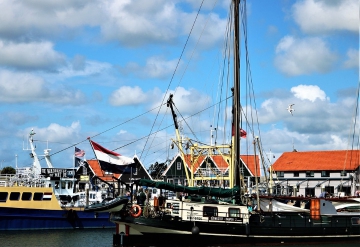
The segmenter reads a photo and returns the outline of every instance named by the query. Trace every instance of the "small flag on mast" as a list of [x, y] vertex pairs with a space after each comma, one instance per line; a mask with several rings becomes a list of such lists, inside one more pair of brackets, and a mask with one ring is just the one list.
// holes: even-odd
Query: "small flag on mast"
[[75, 148], [75, 157], [84, 157], [85, 155], [85, 151], [80, 149], [76, 147]]

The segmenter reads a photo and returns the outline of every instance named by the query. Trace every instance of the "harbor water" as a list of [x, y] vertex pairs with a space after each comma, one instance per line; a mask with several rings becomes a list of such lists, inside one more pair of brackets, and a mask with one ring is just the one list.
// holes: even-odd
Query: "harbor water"
[[[73, 230], [50, 230], [28, 231], [0, 231], [0, 246], [3, 247], [113, 247], [113, 234], [115, 233], [115, 229], [77, 229]], [[349, 247], [356, 247], [360, 246], [360, 241], [347, 242], [341, 243], [335, 243], [327, 242], [325, 238], [323, 243], [305, 243], [307, 244], [298, 243], [286, 244], [288, 243], [266, 244], [248, 244], [228, 245], [218, 246], [221, 247], [265, 246], [280, 247]], [[169, 243], [168, 247], [181, 246], [177, 244]], [[143, 246], [147, 246], [145, 242]]]

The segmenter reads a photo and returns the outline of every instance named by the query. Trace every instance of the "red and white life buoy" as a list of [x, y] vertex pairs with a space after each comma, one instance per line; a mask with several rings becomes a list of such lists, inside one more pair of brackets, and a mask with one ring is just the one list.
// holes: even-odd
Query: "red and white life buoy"
[[140, 206], [138, 205], [133, 205], [130, 209], [130, 211], [129, 212], [132, 217], [136, 218], [140, 216], [142, 212], [142, 210]]

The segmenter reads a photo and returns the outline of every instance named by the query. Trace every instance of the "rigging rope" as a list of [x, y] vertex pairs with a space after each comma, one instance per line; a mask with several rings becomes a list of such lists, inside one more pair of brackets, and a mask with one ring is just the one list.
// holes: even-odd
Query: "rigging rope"
[[[171, 84], [173, 80], [180, 63], [182, 57], [191, 35], [195, 24], [200, 12], [201, 8], [203, 4], [204, 0], [203, 0], [200, 6], [194, 21], [189, 34], [186, 41], [179, 58], [174, 71], [172, 75], [171, 79], [166, 90], [163, 98], [161, 103], [161, 107], [164, 103]], [[160, 107], [159, 109], [156, 116], [152, 126], [150, 132], [151, 133], [154, 127], [160, 112]], [[147, 143], [150, 136], [149, 134], [148, 137], [145, 142], [143, 150], [144, 150], [147, 144]], [[155, 132], [156, 133], [159, 131]], [[140, 158], [141, 160], [141, 155]]]

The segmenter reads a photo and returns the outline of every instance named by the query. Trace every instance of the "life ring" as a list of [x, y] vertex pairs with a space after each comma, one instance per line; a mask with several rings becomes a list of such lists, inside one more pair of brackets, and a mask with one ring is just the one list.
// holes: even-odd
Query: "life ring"
[[129, 212], [132, 217], [136, 218], [140, 216], [142, 212], [142, 210], [140, 206], [139, 205], [135, 205], [131, 207]]

